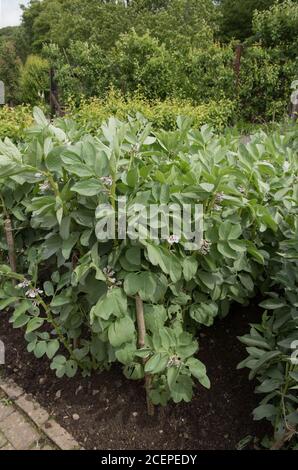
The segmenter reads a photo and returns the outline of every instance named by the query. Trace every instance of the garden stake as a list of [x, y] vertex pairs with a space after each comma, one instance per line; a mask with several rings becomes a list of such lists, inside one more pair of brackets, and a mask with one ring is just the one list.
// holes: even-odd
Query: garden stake
[[16, 259], [15, 250], [13, 232], [11, 220], [8, 214], [6, 214], [5, 227], [5, 231], [6, 239], [8, 247], [9, 260], [10, 266], [13, 272], [17, 272]]
[[[143, 302], [139, 295], [136, 295], [136, 312], [137, 316], [138, 334], [138, 345], [139, 349], [144, 348], [145, 344], [146, 329], [145, 325], [144, 312]], [[147, 407], [147, 411], [149, 416], [154, 416], [154, 406], [150, 399], [150, 393], [152, 378], [149, 374], [145, 374], [145, 385], [146, 393]], [[144, 358], [142, 363], [145, 365], [148, 359]]]

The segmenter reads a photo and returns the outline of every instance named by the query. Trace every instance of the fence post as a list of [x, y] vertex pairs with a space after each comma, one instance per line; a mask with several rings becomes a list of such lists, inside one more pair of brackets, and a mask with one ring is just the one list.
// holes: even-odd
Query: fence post
[[240, 79], [241, 59], [243, 54], [243, 46], [244, 45], [240, 44], [236, 46], [236, 54], [234, 63], [234, 67], [236, 78], [236, 87], [237, 91], [238, 91], [240, 80]]
[[65, 115], [59, 103], [59, 96], [58, 87], [57, 83], [55, 79], [55, 72], [53, 68], [51, 66], [50, 73], [50, 100], [51, 116], [53, 117], [56, 115], [61, 116]]

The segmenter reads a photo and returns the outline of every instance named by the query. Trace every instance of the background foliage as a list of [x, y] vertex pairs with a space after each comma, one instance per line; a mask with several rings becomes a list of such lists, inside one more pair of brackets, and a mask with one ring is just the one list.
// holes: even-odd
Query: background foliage
[[[46, 68], [54, 68], [59, 88], [61, 104], [65, 106], [70, 98], [79, 104], [82, 98], [96, 98], [104, 99], [112, 87], [126, 97], [136, 92], [147, 100], [183, 99], [196, 105], [224, 99], [233, 100], [236, 104], [237, 117], [247, 121], [260, 122], [276, 119], [286, 115], [290, 92], [290, 85], [297, 76], [297, 55], [298, 5], [296, 0], [275, 3], [270, 0], [257, 1], [224, 0], [216, 3], [209, 0], [183, 0], [111, 2], [79, 0], [45, 0], [41, 2], [32, 0], [24, 10], [21, 27], [4, 29], [0, 35], [0, 63], [6, 64], [1, 69], [1, 79], [7, 83], [9, 102], [37, 104], [43, 95], [48, 103], [49, 81]], [[239, 75], [235, 67], [236, 54], [235, 47], [240, 41], [244, 46]], [[24, 67], [19, 67], [22, 60]]]

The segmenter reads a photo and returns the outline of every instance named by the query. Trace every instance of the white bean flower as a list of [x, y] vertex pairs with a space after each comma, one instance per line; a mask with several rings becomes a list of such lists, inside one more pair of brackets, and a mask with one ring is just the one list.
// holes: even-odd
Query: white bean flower
[[203, 240], [201, 246], [199, 250], [200, 253], [205, 256], [206, 255], [210, 252], [210, 250], [212, 243], [207, 240]]
[[283, 165], [283, 170], [285, 173], [289, 171], [290, 167], [290, 162], [286, 161], [285, 161]]
[[113, 270], [111, 266], [106, 266], [108, 267], [103, 268], [103, 272], [105, 276], [109, 278], [113, 278], [114, 274], [115, 276], [115, 271]]
[[30, 283], [30, 281], [26, 279], [25, 278], [22, 282], [17, 285], [17, 288], [25, 288], [29, 287]]
[[40, 192], [44, 193], [51, 189], [51, 186], [49, 182], [48, 181], [44, 181], [46, 182], [40, 184], [39, 187]]
[[107, 177], [105, 176], [99, 179], [101, 180], [101, 181], [105, 186], [110, 187], [113, 185], [113, 179], [111, 177]]
[[40, 289], [36, 288], [32, 288], [27, 291], [25, 295], [29, 298], [34, 299], [39, 295], [43, 294], [43, 291]]
[[215, 204], [221, 204], [221, 203], [225, 198], [225, 196], [223, 192], [220, 192], [216, 194], [215, 199]]
[[179, 368], [182, 363], [181, 359], [177, 356], [175, 355], [170, 357], [168, 362], [167, 364], [167, 368], [174, 367]]
[[170, 245], [177, 244], [180, 242], [180, 238], [176, 235], [171, 235], [167, 240]]

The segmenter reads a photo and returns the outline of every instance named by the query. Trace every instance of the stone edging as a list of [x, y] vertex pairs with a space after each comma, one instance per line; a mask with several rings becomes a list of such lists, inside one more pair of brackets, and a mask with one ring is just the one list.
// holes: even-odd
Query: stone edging
[[58, 450], [84, 450], [75, 439], [51, 417], [49, 416], [48, 412], [35, 401], [30, 395], [26, 394], [22, 388], [21, 388], [10, 379], [5, 379], [0, 376], [0, 389], [12, 400], [14, 405], [37, 427], [38, 431], [46, 437], [50, 441], [51, 441]]

